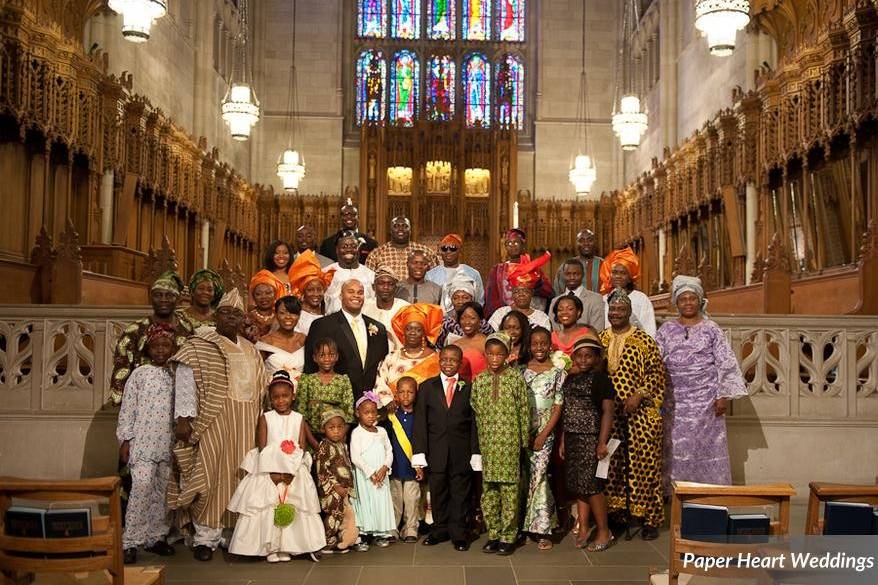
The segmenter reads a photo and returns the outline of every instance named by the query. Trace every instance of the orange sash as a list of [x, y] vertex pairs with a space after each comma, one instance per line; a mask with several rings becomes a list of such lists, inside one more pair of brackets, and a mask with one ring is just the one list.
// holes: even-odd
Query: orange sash
[[[440, 371], [439, 366], [439, 353], [437, 352], [419, 363], [403, 374], [397, 379], [408, 376], [414, 378], [419, 386], [424, 381], [428, 379], [439, 375]], [[396, 380], [389, 383], [390, 389], [394, 396], [396, 395]]]

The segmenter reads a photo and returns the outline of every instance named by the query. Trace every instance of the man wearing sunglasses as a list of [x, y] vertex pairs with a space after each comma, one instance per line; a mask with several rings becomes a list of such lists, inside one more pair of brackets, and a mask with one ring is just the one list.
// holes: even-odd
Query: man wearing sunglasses
[[475, 284], [475, 290], [474, 301], [484, 305], [484, 288], [482, 278], [479, 272], [469, 265], [460, 263], [460, 257], [463, 241], [460, 235], [452, 233], [445, 236], [439, 244], [439, 255], [443, 264], [433, 268], [427, 272], [425, 279], [438, 285], [442, 288], [441, 306], [446, 313], [452, 309], [451, 293], [446, 285], [450, 283], [458, 273], [464, 274], [470, 277]]

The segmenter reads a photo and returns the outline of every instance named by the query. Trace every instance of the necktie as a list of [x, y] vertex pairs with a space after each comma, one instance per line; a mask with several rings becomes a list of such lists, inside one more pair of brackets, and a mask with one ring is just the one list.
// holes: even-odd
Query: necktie
[[446, 403], [448, 408], [450, 408], [453, 399], [455, 387], [457, 382], [456, 378], [448, 378], [447, 382], [446, 395]]
[[358, 316], [351, 320], [351, 327], [356, 341], [362, 365], [366, 364], [365, 363], [367, 348], [367, 343], [362, 318]]
[[572, 290], [571, 289], [568, 293], [568, 296], [572, 297], [576, 296], [574, 291]]

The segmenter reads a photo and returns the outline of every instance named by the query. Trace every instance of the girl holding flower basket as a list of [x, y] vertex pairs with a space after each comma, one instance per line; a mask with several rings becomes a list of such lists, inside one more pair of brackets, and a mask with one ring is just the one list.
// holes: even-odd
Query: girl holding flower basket
[[268, 392], [272, 410], [261, 415], [257, 424], [257, 447], [249, 452], [239, 467], [248, 473], [240, 482], [228, 506], [228, 510], [240, 514], [228, 549], [233, 554], [251, 556], [266, 556], [269, 563], [289, 561], [291, 556], [308, 553], [316, 560], [313, 553], [323, 548], [326, 544], [317, 491], [310, 472], [311, 457], [304, 448], [305, 428], [302, 415], [292, 410], [295, 391], [288, 372], [282, 370], [275, 373], [269, 385]]

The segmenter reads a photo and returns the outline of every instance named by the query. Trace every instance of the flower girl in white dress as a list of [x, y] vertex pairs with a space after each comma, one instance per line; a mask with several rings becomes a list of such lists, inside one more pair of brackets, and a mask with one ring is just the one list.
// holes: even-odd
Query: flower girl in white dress
[[247, 472], [232, 497], [227, 509], [239, 514], [229, 548], [232, 554], [251, 556], [266, 556], [268, 562], [289, 561], [293, 555], [311, 554], [313, 560], [317, 560], [313, 553], [323, 548], [326, 544], [317, 491], [310, 472], [311, 458], [303, 446], [305, 433], [302, 415], [292, 410], [294, 388], [288, 372], [278, 371], [274, 375], [268, 390], [272, 410], [260, 416], [257, 426], [257, 447], [248, 453], [240, 467]]

